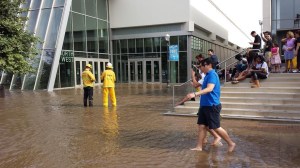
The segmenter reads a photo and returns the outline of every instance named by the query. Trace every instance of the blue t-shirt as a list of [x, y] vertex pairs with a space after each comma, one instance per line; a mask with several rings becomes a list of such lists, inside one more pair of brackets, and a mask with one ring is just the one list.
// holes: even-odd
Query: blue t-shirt
[[206, 88], [208, 84], [213, 84], [215, 85], [213, 89], [210, 93], [208, 93], [201, 95], [200, 102], [200, 106], [208, 106], [219, 105], [220, 103], [220, 83], [219, 78], [216, 72], [213, 69], [208, 72], [207, 73], [204, 79], [202, 87], [202, 90]]

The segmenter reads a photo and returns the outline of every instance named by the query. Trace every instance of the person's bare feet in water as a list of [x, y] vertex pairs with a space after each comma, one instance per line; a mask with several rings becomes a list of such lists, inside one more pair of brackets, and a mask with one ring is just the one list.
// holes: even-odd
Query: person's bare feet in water
[[198, 147], [194, 148], [190, 149], [190, 150], [197, 151], [202, 151], [202, 148], [201, 147]]
[[228, 152], [233, 152], [235, 148], [236, 144], [235, 143], [231, 143], [233, 144], [228, 145]]
[[221, 137], [216, 137], [218, 138], [215, 138], [213, 142], [210, 144], [213, 146], [222, 146], [223, 145], [221, 141]]

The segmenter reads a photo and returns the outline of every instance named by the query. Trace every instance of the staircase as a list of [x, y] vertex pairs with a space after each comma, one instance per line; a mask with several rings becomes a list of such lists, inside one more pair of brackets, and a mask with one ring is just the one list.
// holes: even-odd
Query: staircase
[[[232, 84], [228, 81], [221, 89], [221, 96], [222, 110], [221, 114], [222, 118], [237, 118], [241, 119], [264, 120], [294, 121], [300, 122], [300, 73], [271, 73], [268, 79], [260, 80], [261, 88], [251, 88], [250, 79], [247, 79], [237, 84]], [[199, 99], [195, 101], [189, 101], [182, 105], [174, 107], [174, 112], [164, 113], [167, 115], [173, 115], [196, 116], [199, 106]]]

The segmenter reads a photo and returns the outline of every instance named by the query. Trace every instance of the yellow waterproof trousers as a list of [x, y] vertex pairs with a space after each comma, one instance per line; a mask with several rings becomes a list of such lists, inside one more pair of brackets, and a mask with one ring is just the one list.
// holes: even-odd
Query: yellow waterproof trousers
[[103, 105], [104, 107], [108, 107], [108, 93], [109, 95], [111, 100], [112, 106], [116, 106], [117, 105], [115, 93], [115, 88], [113, 87], [107, 87], [103, 88]]

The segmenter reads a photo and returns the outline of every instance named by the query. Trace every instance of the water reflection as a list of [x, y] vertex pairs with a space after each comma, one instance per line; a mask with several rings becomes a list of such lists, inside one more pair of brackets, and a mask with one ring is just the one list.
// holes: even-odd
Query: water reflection
[[118, 139], [119, 133], [119, 128], [117, 111], [116, 107], [112, 107], [108, 108], [109, 107], [104, 107], [102, 114], [102, 123], [100, 128], [100, 132], [104, 137], [104, 150], [106, 154], [116, 152], [119, 147]]

